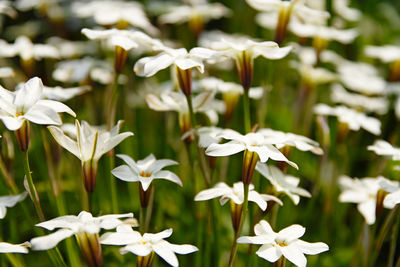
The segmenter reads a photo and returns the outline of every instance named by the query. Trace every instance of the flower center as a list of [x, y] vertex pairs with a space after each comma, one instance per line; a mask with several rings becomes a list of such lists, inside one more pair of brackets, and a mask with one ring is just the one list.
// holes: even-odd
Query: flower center
[[278, 245], [281, 247], [284, 247], [288, 245], [286, 241], [278, 238], [276, 239], [275, 240], [275, 241], [277, 244]]
[[151, 176], [151, 173], [147, 172], [146, 173], [143, 171], [139, 174], [143, 177], [147, 177], [146, 178]]
[[142, 245], [146, 245], [148, 243], [146, 241], [142, 241]]
[[24, 114], [21, 112], [17, 114], [16, 113], [16, 117], [22, 116]]

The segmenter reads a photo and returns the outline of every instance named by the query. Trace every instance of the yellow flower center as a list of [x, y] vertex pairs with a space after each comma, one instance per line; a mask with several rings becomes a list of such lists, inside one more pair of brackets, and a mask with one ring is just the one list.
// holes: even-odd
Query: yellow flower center
[[151, 175], [151, 173], [147, 172], [146, 173], [143, 171], [139, 174], [143, 177], [150, 177]]
[[24, 114], [21, 112], [17, 114], [16, 113], [16, 117], [22, 116]]

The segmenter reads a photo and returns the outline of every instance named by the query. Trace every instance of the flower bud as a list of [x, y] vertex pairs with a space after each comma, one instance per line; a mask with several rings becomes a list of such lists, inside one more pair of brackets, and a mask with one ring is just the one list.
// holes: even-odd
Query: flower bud
[[88, 193], [93, 193], [95, 188], [97, 171], [98, 169], [98, 162], [92, 159], [91, 160], [84, 162], [83, 162], [82, 166], [83, 180], [85, 188]]
[[35, 72], [35, 62], [34, 58], [22, 59], [21, 57], [20, 63], [22, 68], [24, 72], [27, 77], [33, 77]]
[[138, 261], [138, 262], [137, 266], [140, 267], [151, 267], [152, 265], [153, 260], [154, 256], [154, 252], [152, 252], [146, 256], [142, 257], [144, 256], [139, 256], [137, 257]]
[[348, 134], [350, 129], [349, 128], [348, 124], [340, 122], [339, 121], [337, 132], [337, 136], [336, 140], [338, 144], [339, 144], [343, 143]]
[[21, 150], [21, 151], [25, 152], [28, 150], [30, 141], [30, 122], [25, 120], [22, 125], [18, 130], [14, 131], [18, 144]]
[[254, 152], [252, 152], [246, 149], [244, 152], [243, 159], [243, 163], [242, 180], [245, 185], [249, 185], [252, 181], [254, 171], [259, 158], [258, 154]]
[[90, 267], [101, 267], [103, 264], [102, 253], [101, 246], [98, 234], [91, 234], [86, 232], [82, 232], [76, 235], [76, 236], [79, 247], [86, 261]]
[[230, 201], [231, 212], [232, 220], [232, 224], [235, 232], [237, 232], [239, 228], [242, 212], [242, 206], [241, 204], [237, 204], [232, 201]]
[[327, 48], [329, 41], [325, 39], [320, 37], [314, 37], [313, 42], [313, 47], [315, 48], [317, 57], [317, 62], [320, 62], [320, 58], [321, 52]]
[[247, 91], [250, 89], [252, 82], [254, 69], [253, 64], [253, 59], [246, 51], [242, 51], [242, 53], [238, 58], [236, 61], [236, 66], [241, 83], [242, 86], [245, 91]]
[[114, 69], [117, 74], [121, 73], [122, 70], [126, 62], [126, 60], [128, 55], [128, 51], [117, 45], [115, 47], [115, 56]]
[[186, 70], [180, 69], [177, 65], [176, 68], [176, 72], [178, 83], [179, 86], [181, 90], [186, 96], [190, 96], [191, 94], [192, 87], [191, 82], [191, 69], [184, 69]]

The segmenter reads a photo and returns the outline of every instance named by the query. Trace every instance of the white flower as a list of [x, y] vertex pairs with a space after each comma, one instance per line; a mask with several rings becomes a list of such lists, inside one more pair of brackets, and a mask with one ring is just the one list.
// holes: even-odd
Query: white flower
[[46, 40], [46, 44], [47, 43], [57, 48], [59, 52], [60, 57], [63, 58], [76, 58], [81, 57], [81, 56], [90, 54], [92, 55], [98, 52], [98, 48], [95, 43], [86, 41], [73, 41], [61, 38], [57, 36], [52, 36]]
[[[221, 182], [216, 184], [213, 188], [204, 190], [198, 193], [195, 197], [195, 201], [202, 201], [220, 197], [220, 204], [223, 205], [229, 200], [233, 201], [235, 204], [239, 205], [243, 204], [244, 198], [244, 187], [243, 182], [234, 183], [233, 187], [230, 187], [226, 184]], [[264, 194], [260, 194], [254, 189], [254, 185], [250, 183], [249, 187], [249, 191], [248, 200], [254, 202], [259, 206], [261, 210], [265, 211], [267, 207], [267, 201], [274, 201], [281, 205], [284, 205], [279, 199], [271, 195]]]
[[300, 196], [311, 198], [311, 194], [306, 190], [302, 188], [298, 187], [300, 180], [299, 178], [289, 175], [284, 174], [280, 169], [274, 166], [270, 166], [266, 164], [257, 163], [256, 168], [257, 171], [270, 181], [273, 186], [278, 193], [282, 192], [288, 196], [293, 202], [296, 206], [300, 200]]
[[278, 44], [274, 42], [270, 41], [257, 41], [249, 38], [249, 37], [241, 35], [230, 35], [225, 33], [215, 32], [211, 32], [202, 35], [200, 42], [203, 46], [216, 50], [220, 52], [222, 56], [230, 57], [234, 60], [240, 60], [243, 56], [244, 52], [248, 58], [252, 60], [260, 56], [264, 57], [264, 58], [273, 60], [280, 59], [284, 57], [291, 51], [292, 47], [291, 46], [280, 48]]
[[19, 36], [15, 41], [14, 45], [13, 45], [15, 53], [15, 55], [19, 55], [23, 60], [28, 60], [32, 59], [39, 60], [45, 58], [59, 58], [59, 53], [56, 47], [46, 44], [36, 44], [32, 43], [30, 39], [28, 37], [24, 36]]
[[[213, 143], [219, 143], [222, 139], [219, 135], [225, 130], [223, 129], [218, 127], [212, 126], [210, 127], [201, 127], [195, 130], [199, 140], [198, 143], [199, 147], [206, 148], [212, 144]], [[194, 133], [190, 131], [188, 131], [182, 136], [182, 140], [188, 137], [190, 135]]]
[[35, 77], [26, 82], [20, 89], [15, 92], [12, 92], [0, 87], [0, 118], [8, 129], [13, 131], [19, 129], [26, 120], [36, 124], [49, 125], [61, 125], [61, 119], [58, 113], [65, 112], [75, 117], [75, 113], [67, 106], [60, 102], [49, 100], [42, 100], [43, 94], [43, 86], [42, 82], [39, 78]]
[[384, 206], [391, 209], [395, 207], [396, 205], [400, 203], [400, 186], [399, 182], [395, 181], [391, 181], [383, 178], [379, 180], [379, 185], [384, 191], [388, 192], [384, 199]]
[[[353, 179], [349, 177], [345, 176], [340, 176], [339, 181], [340, 187], [342, 188], [342, 192], [339, 197], [339, 202], [345, 202], [356, 203], [359, 211], [363, 216], [368, 224], [374, 224], [376, 217], [376, 210], [377, 198], [378, 190], [381, 189], [380, 184], [384, 178], [382, 177], [372, 178], [368, 178], [370, 177], [359, 179], [355, 178]], [[389, 208], [393, 207], [384, 201], [384, 207]]]
[[391, 145], [391, 144], [383, 140], [376, 140], [373, 145], [368, 146], [368, 150], [374, 151], [377, 155], [390, 156], [392, 157], [392, 160], [400, 160], [400, 149]]
[[160, 23], [178, 24], [194, 20], [194, 21], [199, 20], [203, 22], [207, 22], [210, 20], [228, 16], [231, 14], [231, 10], [219, 3], [213, 3], [202, 2], [191, 5], [184, 5], [174, 6], [168, 9], [165, 14], [161, 15], [159, 18]]
[[146, 191], [154, 179], [163, 179], [171, 181], [178, 184], [178, 185], [182, 186], [182, 182], [177, 175], [170, 171], [162, 170], [165, 167], [179, 164], [175, 161], [167, 159], [157, 160], [152, 154], [142, 160], [135, 162], [130, 156], [120, 154], [116, 156], [120, 158], [128, 165], [123, 165], [119, 166], [112, 170], [112, 174], [118, 178], [124, 181], [131, 182], [140, 182], [144, 191]]
[[119, 218], [134, 218], [132, 213], [123, 214], [107, 215], [97, 217], [93, 217], [89, 212], [81, 211], [78, 216], [70, 215], [58, 217], [48, 221], [42, 222], [35, 225], [51, 231], [58, 228], [62, 228], [51, 234], [45, 236], [33, 238], [30, 242], [33, 250], [47, 250], [55, 247], [60, 241], [73, 235], [78, 235], [83, 233], [94, 234], [98, 234], [101, 229], [111, 230], [124, 223]]
[[25, 253], [25, 254], [29, 252], [27, 248], [30, 247], [29, 241], [21, 244], [12, 244], [5, 242], [0, 242], [0, 253]]
[[350, 93], [341, 85], [336, 83], [331, 86], [331, 100], [336, 103], [344, 104], [356, 109], [360, 109], [364, 110], [368, 112], [375, 112], [381, 115], [386, 114], [388, 107], [388, 100], [384, 97], [370, 97], [359, 94]]
[[53, 126], [49, 126], [48, 128], [55, 139], [61, 146], [80, 159], [82, 164], [83, 181], [86, 189], [89, 193], [93, 192], [95, 188], [98, 160], [106, 153], [111, 150], [126, 138], [134, 134], [130, 132], [119, 133], [123, 121], [118, 121], [117, 125], [109, 131], [100, 130], [96, 127], [91, 126], [86, 122], [82, 120], [82, 126], [77, 119], [75, 122], [76, 126], [76, 140], [72, 139], [65, 134], [61, 128]]
[[359, 62], [341, 61], [337, 66], [337, 70], [339, 74], [339, 78], [346, 88], [354, 91], [370, 95], [375, 94], [382, 94], [386, 87], [386, 81], [378, 75], [377, 69], [372, 65], [363, 62]]
[[355, 21], [359, 20], [362, 15], [362, 14], [359, 9], [349, 7], [349, 0], [336, 0], [332, 2], [333, 11], [334, 10], [336, 14], [345, 19], [349, 21]]
[[270, 262], [275, 262], [282, 256], [283, 256], [295, 265], [299, 267], [305, 267], [307, 264], [307, 260], [304, 254], [311, 255], [315, 255], [330, 250], [327, 244], [321, 242], [313, 243], [306, 242], [299, 239], [305, 232], [305, 228], [299, 224], [292, 225], [281, 230], [277, 233], [273, 231], [270, 225], [267, 221], [263, 220], [254, 226], [255, 237], [247, 236], [241, 237], [236, 241], [239, 243], [246, 243], [262, 245], [256, 253], [259, 257], [263, 258]]
[[[184, 94], [180, 92], [167, 91], [160, 94], [160, 98], [152, 94], [148, 94], [146, 97], [146, 101], [149, 107], [154, 110], [159, 111], [174, 111], [178, 112], [181, 118], [179, 119], [184, 119], [183, 117], [189, 116], [189, 111], [187, 102], [186, 98]], [[193, 97], [193, 109], [195, 113], [202, 113], [206, 114], [212, 123], [215, 124], [218, 122], [218, 115], [215, 109], [222, 110], [221, 104], [214, 99], [214, 93], [210, 92], [203, 92]]]
[[291, 133], [287, 133], [270, 129], [264, 129], [259, 129], [258, 133], [262, 134], [267, 140], [274, 140], [274, 143], [277, 148], [280, 149], [286, 146], [296, 147], [298, 149], [302, 151], [311, 151], [312, 153], [320, 155], [323, 154], [323, 150], [319, 147], [319, 143], [307, 137]]
[[[93, 80], [105, 84], [111, 83], [113, 80], [112, 73], [112, 69], [103, 61], [97, 60], [89, 57], [85, 57], [80, 59], [64, 61], [60, 62], [56, 65], [56, 69], [54, 70], [52, 75], [54, 79], [61, 82], [70, 83], [79, 83], [84, 81], [90, 77]], [[99, 71], [100, 69], [103, 70], [101, 77], [96, 76], [94, 73]]]
[[400, 60], [400, 47], [398, 46], [390, 45], [386, 45], [384, 46], [367, 46], [364, 51], [365, 54], [369, 57], [373, 58], [377, 58], [383, 62], [385, 63], [389, 63], [395, 61]]
[[142, 58], [135, 63], [134, 69], [135, 73], [140, 76], [151, 77], [159, 71], [173, 65], [177, 66], [179, 69], [184, 70], [196, 68], [202, 73], [204, 72], [204, 65], [203, 61], [211, 58], [215, 56], [216, 52], [209, 49], [198, 47], [193, 48], [188, 52], [185, 48], [175, 49], [169, 48], [164, 46], [163, 51], [155, 56], [148, 57]]
[[1, 196], [0, 199], [0, 219], [2, 219], [5, 217], [7, 210], [7, 208], [15, 206], [17, 203], [25, 199], [28, 193], [27, 192], [23, 192], [23, 193], [16, 195]]
[[138, 256], [144, 257], [154, 252], [166, 261], [170, 266], [179, 266], [178, 260], [175, 254], [188, 254], [199, 250], [195, 246], [184, 244], [186, 245], [174, 245], [163, 239], [170, 237], [172, 233], [172, 229], [168, 229], [155, 234], [147, 233], [143, 234], [143, 237], [138, 231], [133, 231], [131, 227], [127, 225], [119, 225], [116, 233], [106, 233], [101, 236], [101, 244], [112, 245], [123, 245], [124, 247], [120, 249], [120, 253], [123, 254], [130, 252]]
[[48, 99], [65, 102], [75, 97], [76, 96], [81, 95], [87, 92], [91, 89], [89, 86], [81, 86], [77, 87], [63, 88], [59, 86], [54, 87], [50, 87], [44, 86], [43, 91], [43, 97]]
[[119, 25], [123, 26], [130, 25], [140, 28], [152, 34], [156, 34], [159, 32], [150, 22], [145, 13], [141, 4], [137, 2], [129, 2], [114, 0], [103, 0], [101, 1], [78, 2], [72, 3], [72, 12], [81, 18], [87, 18], [92, 17], [96, 23], [106, 26], [113, 25]]
[[[224, 94], [233, 94], [242, 95], [243, 93], [243, 87], [239, 84], [231, 82], [227, 82], [217, 78], [213, 77], [208, 77], [201, 79], [199, 82], [199, 86], [206, 90], [218, 92]], [[249, 97], [255, 99], [259, 99], [262, 97], [264, 88], [260, 87], [253, 87], [249, 89]]]
[[146, 34], [140, 31], [128, 30], [109, 29], [103, 30], [94, 30], [85, 28], [81, 30], [84, 35], [90, 39], [95, 40], [106, 40], [113, 46], [119, 46], [127, 51], [140, 46], [152, 50], [160, 50], [163, 46], [159, 40], [152, 38]]
[[83, 163], [90, 160], [98, 161], [102, 155], [108, 152], [129, 136], [133, 136], [133, 132], [118, 133], [122, 125], [122, 121], [118, 121], [116, 126], [109, 131], [102, 131], [95, 127], [90, 125], [84, 120], [81, 125], [77, 119], [75, 122], [77, 136], [77, 140], [74, 140], [64, 134], [60, 127], [50, 126], [48, 128], [53, 136], [60, 145], [80, 159]]
[[334, 40], [341, 43], [346, 44], [352, 43], [359, 34], [356, 29], [338, 29], [331, 27], [319, 25], [308, 24], [296, 23], [292, 23], [290, 29], [294, 34], [303, 38], [308, 37], [319, 38], [325, 40]]
[[246, 0], [247, 3], [253, 8], [259, 11], [263, 11], [276, 18], [275, 24], [277, 25], [278, 13], [285, 12], [289, 15], [288, 22], [294, 19], [302, 21], [304, 23], [321, 23], [325, 21], [330, 16], [328, 12], [309, 8], [303, 3], [306, 1], [292, 0], [288, 1], [280, 0]]
[[381, 131], [380, 126], [381, 128], [381, 122], [377, 119], [373, 117], [366, 116], [364, 113], [342, 106], [331, 107], [327, 105], [323, 104], [317, 104], [314, 108], [314, 113], [319, 115], [328, 116], [336, 116], [340, 122], [347, 124], [349, 128], [354, 131], [358, 131], [362, 128], [375, 135], [380, 135]]
[[270, 142], [260, 133], [249, 133], [245, 135], [242, 135], [234, 130], [226, 129], [218, 136], [231, 141], [223, 144], [218, 144], [214, 143], [209, 146], [206, 150], [206, 154], [210, 156], [215, 156], [215, 157], [232, 155], [240, 152], [246, 150], [257, 153], [261, 162], [265, 162], [270, 159], [277, 161], [284, 161], [296, 168], [298, 168], [296, 164], [290, 161], [274, 146], [275, 142]]

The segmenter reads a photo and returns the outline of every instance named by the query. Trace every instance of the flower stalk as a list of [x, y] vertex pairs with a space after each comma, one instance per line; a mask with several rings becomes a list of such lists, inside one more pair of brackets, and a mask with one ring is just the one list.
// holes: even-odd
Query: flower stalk
[[146, 256], [138, 256], [137, 259], [137, 266], [140, 267], [151, 267], [153, 262], [154, 256], [154, 252], [152, 252]]
[[83, 232], [76, 235], [76, 238], [81, 251], [86, 261], [90, 267], [101, 267], [103, 264], [102, 253], [101, 246], [98, 234], [91, 234], [84, 232]]
[[30, 168], [29, 161], [28, 151], [24, 151], [24, 162], [25, 176], [27, 183], [30, 197], [31, 197], [33, 203], [37, 214], [40, 220], [41, 221], [45, 221], [45, 217], [41, 206], [38, 193], [34, 184], [33, 181]]

